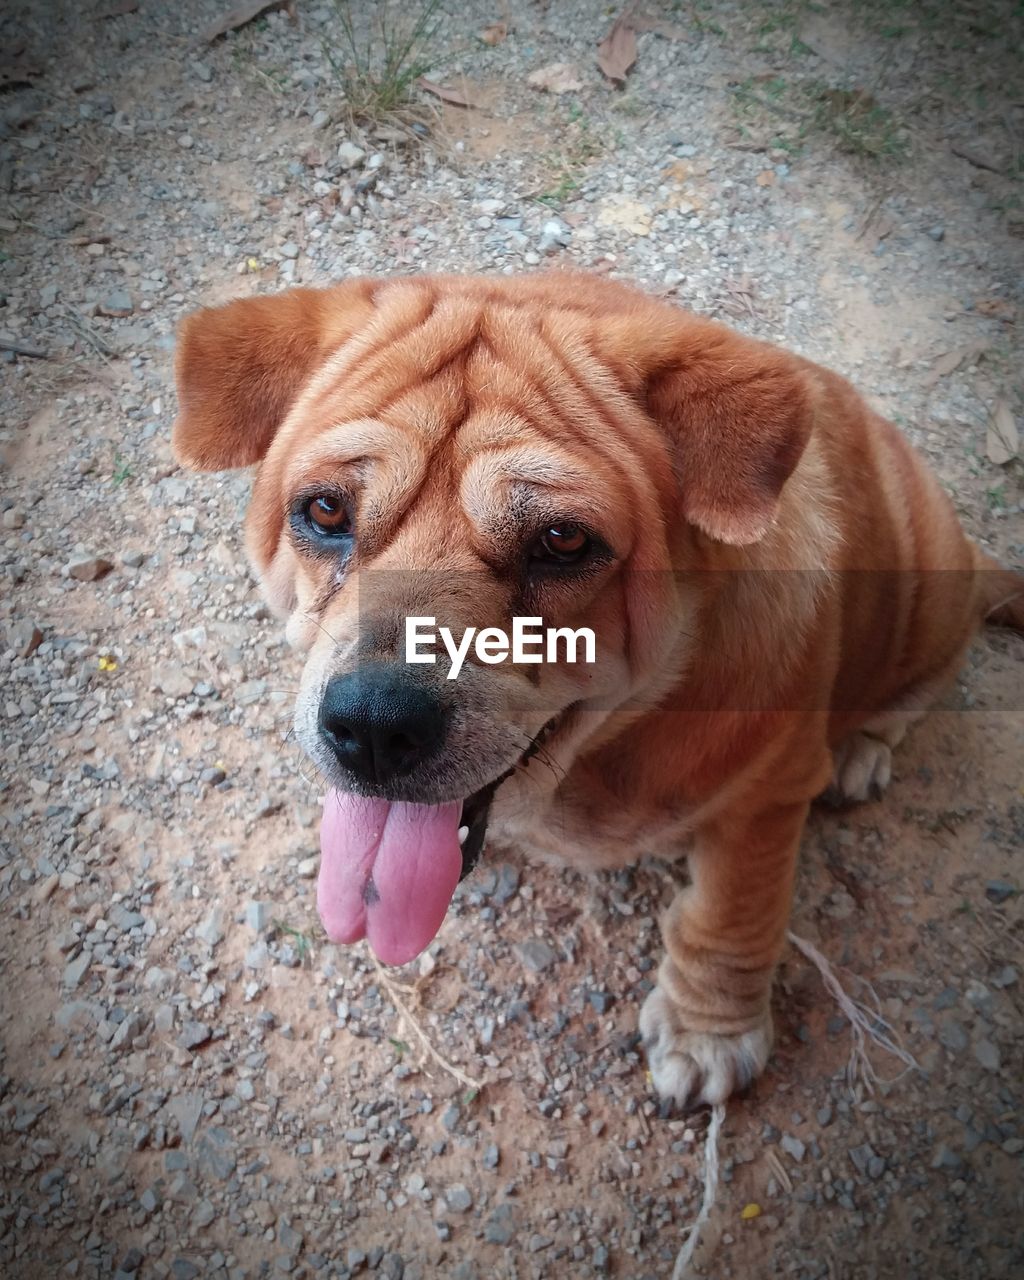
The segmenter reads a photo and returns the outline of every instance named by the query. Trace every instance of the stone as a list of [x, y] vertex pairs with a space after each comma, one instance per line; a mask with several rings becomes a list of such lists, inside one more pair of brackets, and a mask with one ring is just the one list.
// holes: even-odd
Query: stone
[[201, 1137], [197, 1145], [199, 1170], [222, 1181], [226, 1181], [234, 1171], [237, 1163], [233, 1147], [233, 1141], [229, 1132], [222, 1127], [213, 1126]]
[[187, 697], [192, 692], [195, 682], [192, 677], [186, 674], [177, 664], [171, 663], [159, 664], [154, 668], [151, 687], [155, 690], [175, 699]]
[[28, 619], [20, 619], [8, 624], [6, 631], [6, 646], [22, 658], [29, 658], [36, 651], [43, 640], [43, 633], [35, 623]]
[[298, 1232], [286, 1221], [283, 1219], [278, 1223], [277, 1234], [278, 1243], [290, 1254], [294, 1254], [301, 1250], [303, 1243], [303, 1236]]
[[238, 684], [234, 690], [235, 701], [241, 706], [252, 705], [262, 700], [266, 692], [266, 681], [259, 679], [255, 679]]
[[806, 1145], [798, 1138], [789, 1134], [783, 1134], [780, 1140], [780, 1146], [785, 1151], [798, 1163], [802, 1161], [806, 1152]]
[[145, 918], [142, 914], [127, 907], [122, 903], [115, 903], [108, 909], [107, 916], [110, 924], [124, 934], [134, 929], [143, 927], [145, 923]]
[[270, 924], [272, 916], [272, 903], [257, 901], [249, 901], [245, 908], [245, 921], [249, 928], [257, 932], [261, 932]]
[[591, 1006], [597, 1013], [602, 1015], [608, 1012], [614, 1003], [614, 997], [606, 991], [588, 991], [587, 998]]
[[850, 1148], [849, 1153], [850, 1158], [858, 1172], [862, 1174], [866, 1174], [868, 1169], [869, 1163], [876, 1158], [876, 1154], [871, 1146], [866, 1144]]
[[62, 975], [62, 985], [69, 990], [75, 990], [80, 985], [92, 962], [92, 956], [90, 952], [84, 950], [76, 959], [71, 961], [65, 968]]
[[167, 1102], [167, 1109], [177, 1120], [182, 1141], [186, 1146], [191, 1144], [202, 1115], [205, 1096], [200, 1090], [189, 1090], [176, 1095]]
[[557, 961], [557, 954], [549, 944], [540, 939], [529, 939], [518, 944], [516, 949], [524, 965], [533, 972], [539, 973], [551, 967]]
[[211, 1038], [212, 1030], [207, 1024], [194, 1020], [188, 1020], [184, 1024], [176, 1042], [180, 1047], [191, 1050], [204, 1046]]
[[207, 915], [196, 929], [196, 935], [212, 948], [221, 942], [224, 936], [223, 927], [223, 909], [218, 905], [214, 905]]
[[505, 1203], [498, 1206], [488, 1218], [484, 1227], [484, 1237], [490, 1243], [501, 1245], [508, 1245], [517, 1233], [517, 1227], [513, 1210], [511, 1205]]
[[444, 1193], [444, 1200], [450, 1212], [463, 1213], [467, 1212], [472, 1208], [473, 1202], [472, 1196], [468, 1189], [462, 1184], [455, 1184]]
[[337, 160], [342, 169], [347, 170], [354, 168], [362, 162], [366, 155], [365, 150], [346, 139], [339, 145], [337, 153]]
[[1018, 892], [1017, 887], [1005, 880], [992, 880], [986, 883], [985, 891], [986, 897], [996, 905], [1002, 904]]
[[143, 1026], [141, 1018], [136, 1014], [129, 1014], [117, 1027], [109, 1043], [110, 1049], [114, 1052], [124, 1052], [130, 1050], [135, 1039], [142, 1034]]
[[100, 315], [116, 318], [123, 318], [132, 314], [134, 307], [130, 294], [124, 288], [112, 292], [99, 304], [97, 309]]
[[503, 904], [511, 900], [517, 893], [520, 879], [518, 870], [509, 864], [502, 864], [498, 869], [496, 887], [491, 895], [495, 902]]
[[1001, 1056], [998, 1048], [989, 1038], [981, 1038], [975, 1043], [973, 1051], [976, 1059], [985, 1070], [993, 1072], [999, 1072], [1001, 1064]]
[[115, 567], [112, 562], [104, 558], [96, 556], [82, 556], [69, 562], [67, 570], [70, 577], [80, 582], [92, 582], [102, 578]]
[[211, 1201], [205, 1198], [197, 1204], [191, 1218], [191, 1224], [198, 1229], [202, 1229], [210, 1225], [216, 1217], [216, 1211]]

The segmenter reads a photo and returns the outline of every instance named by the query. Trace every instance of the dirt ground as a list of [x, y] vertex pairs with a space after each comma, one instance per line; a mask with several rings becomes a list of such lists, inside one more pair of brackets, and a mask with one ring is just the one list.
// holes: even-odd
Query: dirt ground
[[[169, 453], [174, 324], [196, 304], [368, 272], [583, 267], [623, 277], [841, 370], [913, 438], [937, 469], [972, 533], [1007, 563], [1024, 563], [1024, 488], [1013, 436], [1023, 417], [1022, 13], [1015, 3], [649, 3], [638, 7], [637, 61], [621, 87], [601, 76], [595, 52], [618, 10], [589, 0], [442, 3], [423, 42], [432, 81], [471, 100], [467, 109], [422, 92], [413, 141], [388, 116], [354, 127], [335, 68], [351, 61], [337, 8], [302, 0], [209, 41], [227, 3], [10, 3], [0, 17], [0, 912], [0, 1168], [0, 1264], [7, 1277], [453, 1277], [667, 1277], [700, 1200], [704, 1115], [660, 1117], [634, 1031], [660, 953], [656, 919], [682, 869], [645, 861], [617, 876], [524, 866], [513, 851], [488, 850], [426, 956], [403, 972], [378, 970], [366, 949], [327, 945], [314, 906], [319, 795], [288, 732], [298, 668], [243, 564], [240, 524], [249, 478], [181, 474]], [[827, 955], [854, 996], [872, 999], [918, 1065], [911, 1071], [876, 1048], [874, 1092], [847, 1080], [851, 1030], [806, 958], [787, 954], [774, 1000], [778, 1042], [766, 1076], [726, 1110], [719, 1195], [694, 1262], [709, 1277], [1006, 1278], [1024, 1273], [1022, 927], [1024, 832], [1024, 644], [995, 632], [980, 640], [948, 701], [901, 747], [887, 797], [846, 813], [816, 812], [807, 832], [793, 930]], [[357, 42], [380, 10], [352, 5]]]

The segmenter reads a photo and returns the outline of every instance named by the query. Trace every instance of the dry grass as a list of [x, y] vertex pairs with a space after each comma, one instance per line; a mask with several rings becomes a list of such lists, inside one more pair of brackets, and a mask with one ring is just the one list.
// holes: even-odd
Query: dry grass
[[410, 128], [430, 113], [417, 98], [415, 83], [443, 60], [439, 52], [431, 47], [439, 25], [439, 0], [423, 0], [417, 5], [405, 6], [394, 0], [381, 0], [373, 6], [362, 6], [359, 13], [350, 0], [333, 0], [337, 16], [337, 37], [322, 44], [326, 56], [344, 94], [347, 113], [356, 124], [366, 127], [387, 124]]

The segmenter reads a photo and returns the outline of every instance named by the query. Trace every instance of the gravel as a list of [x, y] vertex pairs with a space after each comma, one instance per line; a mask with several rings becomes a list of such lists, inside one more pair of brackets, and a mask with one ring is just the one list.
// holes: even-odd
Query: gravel
[[[225, 9], [211, 0], [99, 17], [80, 6], [56, 5], [43, 37], [25, 0], [0, 16], [0, 39], [32, 74], [0, 95], [0, 330], [0, 720], [0, 958], [5, 984], [0, 1041], [0, 1269], [13, 1280], [48, 1275], [254, 1280], [263, 1275], [666, 1277], [699, 1203], [703, 1118], [661, 1117], [635, 1036], [638, 1005], [655, 975], [669, 874], [656, 864], [599, 876], [521, 864], [513, 852], [488, 848], [428, 955], [395, 988], [441, 1055], [486, 1086], [470, 1090], [425, 1053], [362, 949], [328, 946], [315, 916], [317, 784], [288, 732], [299, 668], [245, 566], [241, 524], [250, 478], [183, 474], [169, 452], [174, 326], [194, 305], [374, 272], [580, 266], [628, 279], [846, 372], [925, 450], [974, 535], [1008, 561], [1022, 559], [1020, 466], [987, 461], [986, 422], [999, 396], [1020, 416], [1021, 206], [1016, 178], [951, 155], [951, 142], [1010, 156], [1012, 19], [943, 47], [943, 23], [884, 38], [840, 7], [767, 31], [756, 8], [714, 3], [638, 36], [638, 62], [623, 91], [603, 83], [593, 53], [612, 16], [599, 4], [509, 5], [507, 37], [491, 46], [476, 36], [497, 19], [485, 3], [441, 10], [439, 81], [479, 91], [479, 110], [448, 109], [425, 146], [348, 125], [322, 42], [334, 35], [334, 6], [314, 0], [208, 43], [199, 39]], [[880, 1009], [922, 1067], [854, 1098], [844, 1078], [849, 1026], [796, 954], [786, 957], [775, 1006], [779, 1045], [767, 1077], [728, 1109], [704, 1275], [824, 1277], [831, 1256], [854, 1274], [1007, 1277], [1024, 1268], [1016, 1223], [1024, 1137], [1021, 1109], [1020, 932], [1019, 646], [1004, 636], [977, 646], [947, 709], [906, 743], [886, 802], [811, 819], [793, 925], [843, 969], [873, 981]], [[896, 163], [845, 155], [832, 138], [758, 105], [781, 85], [863, 86], [910, 128], [912, 154]], [[568, 62], [584, 88], [561, 96], [531, 89], [529, 74]], [[935, 377], [949, 351], [986, 349]], [[872, 1051], [883, 1078], [899, 1065]]]

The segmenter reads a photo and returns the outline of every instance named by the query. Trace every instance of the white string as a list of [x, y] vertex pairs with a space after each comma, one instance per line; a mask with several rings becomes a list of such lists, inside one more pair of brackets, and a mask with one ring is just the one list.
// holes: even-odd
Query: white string
[[[921, 1069], [913, 1055], [898, 1043], [898, 1034], [881, 1013], [880, 1002], [871, 984], [863, 980], [874, 1009], [849, 995], [843, 987], [826, 957], [811, 943], [789, 931], [787, 938], [817, 969], [828, 991], [850, 1023], [853, 1043], [846, 1071], [847, 1084], [856, 1100], [861, 1086], [870, 1093], [881, 1080], [868, 1057], [868, 1042], [873, 1041], [905, 1065], [903, 1070], [884, 1082], [892, 1083], [911, 1069]], [[703, 1167], [703, 1193], [699, 1211], [677, 1255], [672, 1273], [672, 1280], [685, 1280], [691, 1274], [690, 1265], [699, 1243], [700, 1233], [709, 1218], [716, 1199], [719, 1176], [718, 1144], [725, 1113], [725, 1104], [718, 1104], [713, 1107], [705, 1139]]]
[[725, 1115], [725, 1104], [719, 1103], [713, 1107], [705, 1139], [703, 1177], [704, 1186], [701, 1204], [697, 1218], [688, 1229], [689, 1233], [678, 1253], [672, 1273], [672, 1280], [684, 1280], [690, 1269], [690, 1263], [698, 1245], [701, 1230], [709, 1218], [716, 1198], [719, 1173], [718, 1142]]
[[[853, 1043], [846, 1071], [847, 1082], [855, 1099], [859, 1097], [860, 1085], [870, 1094], [878, 1082], [892, 1083], [902, 1077], [909, 1069], [920, 1069], [916, 1059], [898, 1043], [898, 1034], [889, 1022], [882, 1016], [877, 995], [869, 983], [862, 980], [875, 1008], [870, 1007], [849, 995], [842, 986], [825, 956], [811, 943], [789, 931], [788, 940], [817, 968], [826, 987], [850, 1023]], [[895, 1076], [885, 1080], [876, 1073], [868, 1054], [868, 1040], [873, 1041], [904, 1064], [904, 1069]]]

